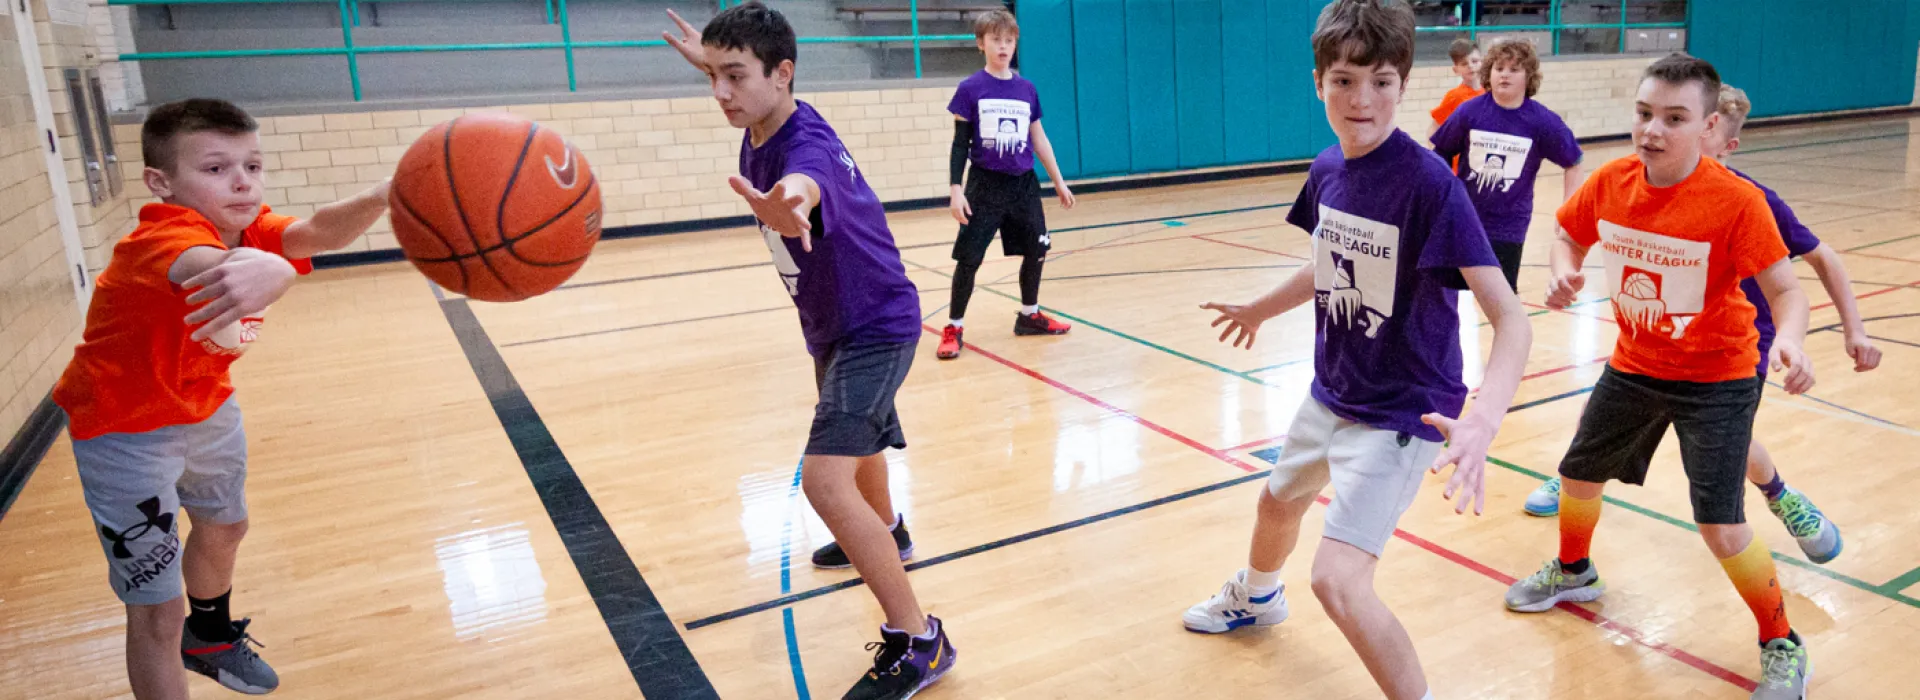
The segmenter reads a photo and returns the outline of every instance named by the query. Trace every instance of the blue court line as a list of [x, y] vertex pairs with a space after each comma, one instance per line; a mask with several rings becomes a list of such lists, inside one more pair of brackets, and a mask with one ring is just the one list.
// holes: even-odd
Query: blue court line
[[1777, 146], [1741, 150], [1733, 155], [1778, 151], [1848, 143], [1901, 138], [1908, 138], [1912, 135], [1908, 133], [1895, 133], [1882, 135], [1859, 137]]
[[549, 430], [465, 299], [443, 299], [439, 306], [578, 573], [643, 696], [655, 698], [718, 698], [717, 692]]
[[[796, 500], [801, 483], [804, 461], [796, 465], [787, 500], [787, 518], [782, 540], [780, 580], [780, 591], [783, 596], [791, 592], [791, 544], [795, 518]], [[791, 671], [799, 700], [811, 700], [797, 641], [797, 632], [791, 608], [785, 608], [783, 612], [783, 628]]]
[[1273, 365], [1247, 370], [1247, 374], [1257, 374], [1312, 361], [1313, 357], [1306, 357]]

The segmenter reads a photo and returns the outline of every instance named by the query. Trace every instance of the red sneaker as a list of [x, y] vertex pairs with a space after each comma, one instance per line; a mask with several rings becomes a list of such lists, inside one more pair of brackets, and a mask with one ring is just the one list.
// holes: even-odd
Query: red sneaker
[[1037, 335], [1059, 335], [1068, 333], [1072, 326], [1047, 316], [1042, 312], [1037, 311], [1032, 315], [1017, 314], [1013, 332], [1018, 336]]
[[962, 339], [963, 329], [952, 325], [947, 325], [942, 332], [942, 337], [936, 353], [938, 358], [944, 360], [954, 359], [958, 357], [964, 345]]

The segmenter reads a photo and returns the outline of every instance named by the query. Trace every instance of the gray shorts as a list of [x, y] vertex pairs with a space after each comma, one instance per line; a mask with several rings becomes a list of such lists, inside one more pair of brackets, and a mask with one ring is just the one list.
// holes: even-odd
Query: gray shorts
[[1323, 537], [1345, 543], [1379, 557], [1404, 511], [1410, 506], [1422, 482], [1423, 473], [1437, 456], [1441, 445], [1401, 432], [1380, 429], [1343, 419], [1310, 396], [1306, 398], [1288, 431], [1282, 454], [1268, 480], [1268, 490], [1276, 499], [1289, 500], [1315, 496], [1331, 482], [1335, 491], [1325, 517]]
[[247, 449], [240, 408], [231, 397], [210, 417], [200, 423], [170, 426], [143, 433], [112, 433], [74, 442], [73, 448], [85, 499], [95, 521], [96, 533], [109, 563], [109, 580], [119, 598], [128, 605], [158, 605], [184, 595], [180, 558], [183, 553], [178, 513], [183, 506], [197, 524], [232, 524], [248, 518], [244, 493]]

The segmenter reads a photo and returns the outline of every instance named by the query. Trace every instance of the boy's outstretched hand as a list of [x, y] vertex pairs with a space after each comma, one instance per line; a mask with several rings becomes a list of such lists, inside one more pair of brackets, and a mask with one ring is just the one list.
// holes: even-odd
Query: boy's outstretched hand
[[800, 239], [804, 251], [811, 252], [811, 224], [809, 220], [810, 208], [804, 194], [793, 190], [784, 179], [774, 184], [770, 191], [763, 193], [755, 189], [747, 179], [737, 175], [729, 178], [729, 185], [745, 199], [760, 222], [783, 237]]
[[1202, 309], [1219, 312], [1219, 317], [1210, 325], [1217, 327], [1228, 324], [1218, 339], [1222, 342], [1228, 342], [1229, 336], [1235, 336], [1231, 343], [1235, 347], [1252, 348], [1257, 336], [1258, 329], [1266, 319], [1257, 317], [1248, 305], [1221, 304], [1210, 302], [1200, 305]]
[[1437, 413], [1430, 413], [1422, 416], [1422, 422], [1437, 428], [1447, 441], [1429, 470], [1437, 474], [1450, 464], [1456, 467], [1443, 496], [1454, 501], [1456, 494], [1461, 496], [1456, 502], [1456, 514], [1464, 513], [1469, 503], [1473, 504], [1474, 514], [1481, 515], [1485, 504], [1484, 485], [1484, 469], [1487, 452], [1497, 430], [1497, 425], [1491, 425], [1471, 414], [1464, 418], [1456, 420]]
[[204, 340], [215, 332], [250, 316], [258, 315], [287, 291], [297, 274], [293, 266], [281, 256], [256, 249], [243, 247], [228, 251], [220, 263], [187, 280], [181, 287], [188, 289], [199, 289], [185, 299], [188, 304], [206, 304], [185, 317], [187, 325], [202, 324], [190, 336], [195, 342]]
[[670, 32], [662, 32], [662, 37], [672, 46], [692, 65], [703, 72], [709, 71], [709, 67], [706, 62], [701, 32], [669, 8], [666, 12], [681, 32], [682, 37], [676, 37]]

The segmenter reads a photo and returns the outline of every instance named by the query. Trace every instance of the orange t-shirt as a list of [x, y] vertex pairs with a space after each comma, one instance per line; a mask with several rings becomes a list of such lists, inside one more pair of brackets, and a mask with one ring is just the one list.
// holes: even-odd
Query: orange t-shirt
[[1673, 381], [1714, 382], [1751, 378], [1759, 361], [1754, 308], [1741, 291], [1738, 281], [1755, 275], [1788, 255], [1763, 193], [1713, 158], [1703, 158], [1693, 174], [1674, 187], [1658, 188], [1649, 185], [1641, 159], [1634, 154], [1611, 162], [1598, 169], [1558, 211], [1558, 222], [1575, 241], [1601, 256], [1620, 334], [1610, 364], [1619, 371]]
[[[170, 282], [167, 274], [179, 255], [191, 248], [205, 246], [227, 250], [215, 226], [195, 210], [170, 204], [148, 204], [140, 211], [138, 228], [117, 244], [107, 268], [98, 276], [81, 342], [51, 396], [69, 415], [72, 439], [83, 440], [110, 433], [135, 433], [204, 421], [234, 393], [227, 370], [254, 339], [263, 319], [251, 316], [199, 342], [191, 341], [185, 318], [195, 307], [184, 300], [192, 292]], [[296, 218], [273, 214], [267, 207], [242, 234], [242, 245], [283, 255], [283, 234]], [[293, 260], [296, 270], [304, 275], [313, 269], [307, 260]]]
[[1433, 109], [1430, 113], [1435, 123], [1444, 124], [1451, 115], [1460, 105], [1473, 98], [1485, 94], [1485, 90], [1475, 89], [1463, 83], [1446, 92], [1440, 105]]

